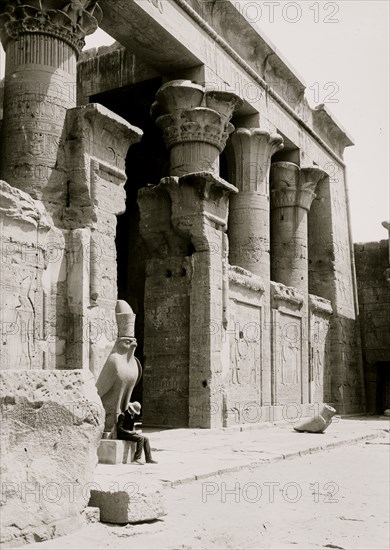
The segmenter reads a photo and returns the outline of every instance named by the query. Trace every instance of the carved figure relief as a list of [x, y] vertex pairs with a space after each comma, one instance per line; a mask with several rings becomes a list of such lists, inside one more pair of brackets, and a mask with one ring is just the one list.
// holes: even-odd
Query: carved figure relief
[[281, 383], [283, 385], [293, 385], [298, 384], [299, 378], [299, 372], [300, 364], [299, 351], [300, 351], [298, 342], [293, 341], [283, 340], [283, 341], [280, 347], [280, 361]]

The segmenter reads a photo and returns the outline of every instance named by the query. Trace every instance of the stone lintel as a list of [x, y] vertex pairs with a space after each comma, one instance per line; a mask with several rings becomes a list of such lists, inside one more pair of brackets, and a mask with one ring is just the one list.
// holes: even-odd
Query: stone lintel
[[271, 281], [271, 288], [272, 306], [274, 309], [278, 309], [280, 305], [285, 305], [297, 307], [299, 310], [303, 305], [304, 301], [304, 297], [303, 293], [299, 290], [293, 287], [288, 287], [282, 284]]
[[309, 308], [311, 312], [315, 312], [316, 314], [320, 314], [328, 317], [333, 314], [333, 307], [332, 309], [331, 301], [321, 297], [315, 295], [309, 294]]
[[[122, 44], [155, 68], [162, 74], [170, 75], [181, 70], [202, 65], [213, 75], [221, 75], [221, 85], [234, 89], [241, 77], [268, 91], [284, 111], [295, 118], [307, 137], [311, 135], [321, 146], [329, 147], [319, 134], [313, 135], [312, 111], [304, 101], [304, 85], [296, 72], [291, 69], [274, 46], [260, 32], [258, 26], [254, 27], [237, 9], [237, 2], [233, 0], [226, 2], [200, 2], [196, 0], [163, 0], [156, 8], [156, 3], [144, 0], [115, 0], [115, 4], [110, 0], [99, 0], [105, 15], [101, 27]], [[259, 110], [257, 93], [251, 98], [249, 93], [241, 95], [245, 100], [245, 112], [249, 114]], [[239, 32], [231, 33], [230, 19], [234, 22], [235, 28], [240, 25]], [[329, 152], [340, 161], [338, 154], [329, 148]], [[205, 12], [210, 8], [211, 12], [207, 18]]]
[[110, 46], [103, 46], [86, 50], [82, 52], [77, 65], [77, 89], [78, 105], [82, 102], [89, 103], [88, 99], [92, 96], [152, 79], [161, 77], [159, 73], [133, 53], [116, 42]]
[[265, 286], [261, 278], [255, 275], [249, 271], [245, 269], [238, 266], [229, 266], [229, 283], [238, 285], [262, 294], [265, 292]]

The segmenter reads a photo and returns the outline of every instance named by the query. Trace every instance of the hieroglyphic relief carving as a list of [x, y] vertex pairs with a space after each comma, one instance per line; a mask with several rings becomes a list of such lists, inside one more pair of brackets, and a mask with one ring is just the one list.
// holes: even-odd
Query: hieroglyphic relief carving
[[302, 337], [301, 318], [279, 311], [275, 311], [275, 326], [273, 334], [274, 358], [274, 396], [275, 402], [282, 404], [293, 401], [300, 402], [301, 398], [302, 358]]
[[298, 384], [299, 374], [299, 368], [300, 364], [299, 357], [299, 347], [297, 343], [292, 341], [284, 341], [283, 339], [281, 346], [280, 358], [281, 380], [281, 384], [284, 385]]
[[[254, 389], [260, 380], [261, 334], [260, 309], [249, 304], [233, 301], [235, 314], [230, 316], [230, 363], [231, 367], [230, 382], [233, 385], [240, 386], [240, 390], [245, 391], [245, 387]], [[243, 319], [239, 323], [237, 319]]]

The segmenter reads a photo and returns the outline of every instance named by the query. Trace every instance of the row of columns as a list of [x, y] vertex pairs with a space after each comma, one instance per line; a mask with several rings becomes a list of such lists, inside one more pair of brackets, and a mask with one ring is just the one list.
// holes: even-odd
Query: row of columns
[[[316, 185], [326, 174], [316, 167], [302, 168], [291, 162], [271, 162], [274, 154], [283, 148], [283, 139], [279, 134], [255, 128], [234, 128], [230, 122], [241, 101], [234, 93], [211, 91], [191, 82], [178, 80], [165, 83], [158, 92], [151, 112], [162, 132], [165, 143], [170, 153], [170, 177], [163, 179], [157, 187], [141, 189], [138, 199], [141, 217], [141, 233], [150, 246], [163, 240], [155, 235], [160, 232], [168, 242], [168, 252], [159, 251], [159, 255], [171, 256], [166, 265], [175, 264], [177, 256], [172, 247], [172, 231], [195, 246], [191, 256], [191, 281], [185, 293], [190, 294], [189, 363], [188, 394], [189, 426], [218, 427], [221, 415], [211, 413], [223, 410], [223, 330], [227, 328], [228, 288], [228, 264], [239, 266], [264, 281], [262, 343], [261, 355], [264, 365], [271, 365], [270, 283], [272, 279], [289, 287], [295, 287], [304, 296], [300, 317], [308, 318], [308, 296], [307, 215], [314, 197]], [[147, 272], [145, 300], [146, 320], [145, 327], [151, 329], [159, 316], [170, 315], [166, 325], [180, 326], [181, 311], [166, 307], [161, 313], [153, 297], [164, 284], [163, 271], [154, 251]], [[158, 380], [169, 366], [155, 331], [153, 338], [145, 335], [146, 363], [144, 389], [148, 393], [149, 377]], [[234, 156], [233, 186], [219, 178], [219, 158], [230, 135]], [[263, 369], [261, 402], [272, 402], [270, 373]], [[308, 340], [302, 353], [302, 380], [308, 380]], [[157, 415], [153, 414], [154, 404], [148, 403], [150, 417], [145, 420], [152, 422]], [[172, 418], [163, 419], [165, 425], [171, 424], [180, 413], [172, 411]], [[309, 402], [308, 382], [303, 390], [303, 402]], [[176, 358], [169, 377], [175, 378]], [[162, 391], [156, 402], [164, 396]]]
[[[265, 283], [265, 305], [270, 306], [269, 283], [271, 279], [308, 293], [307, 236], [307, 217], [317, 183], [325, 174], [317, 168], [301, 168], [293, 163], [277, 162], [271, 165], [272, 155], [283, 148], [282, 136], [262, 129], [234, 128], [230, 121], [243, 101], [234, 93], [211, 90], [188, 81], [171, 81], [160, 87], [151, 111], [170, 152], [170, 174], [153, 190], [143, 189], [140, 194], [141, 231], [146, 241], [156, 234], [155, 220], [148, 221], [149, 204], [155, 200], [155, 215], [161, 219], [163, 201], [171, 209], [169, 220], [161, 220], [163, 237], [174, 244], [167, 253], [172, 255], [174, 247], [185, 249], [189, 241], [194, 250], [191, 254], [190, 310], [191, 314], [188, 387], [182, 389], [189, 394], [189, 425], [211, 427], [219, 422], [211, 413], [210, 405], [222, 410], [222, 356], [221, 339], [210, 333], [212, 322], [226, 328], [228, 261], [260, 277]], [[73, 3], [58, 1], [54, 9], [52, 2], [20, 2], [8, 0], [0, 16], [1, 39], [7, 54], [2, 150], [3, 163], [1, 177], [45, 204], [54, 217], [66, 227], [66, 214], [79, 215], [77, 202], [71, 211], [72, 188], [77, 184], [88, 199], [82, 216], [99, 203], [111, 216], [101, 216], [101, 226], [90, 224], [92, 233], [107, 225], [111, 240], [115, 231], [112, 213], [118, 213], [113, 206], [93, 196], [89, 157], [99, 159], [110, 168], [108, 172], [96, 165], [96, 187], [106, 190], [105, 178], [118, 180], [123, 186], [124, 155], [108, 156], [122, 147], [123, 143], [112, 147], [118, 121], [109, 124], [107, 113], [86, 113], [84, 125], [75, 115], [75, 123], [67, 128], [68, 113], [76, 104], [76, 61], [86, 36], [97, 28], [101, 13], [96, 1], [84, 2], [83, 8], [76, 9]], [[234, 186], [219, 178], [219, 159], [230, 135], [235, 157]], [[72, 145], [77, 139], [86, 141], [88, 163], [80, 169], [81, 184], [68, 175], [72, 169]], [[101, 135], [103, 146], [94, 134], [91, 118], [104, 120]], [[265, 334], [263, 339], [269, 345], [262, 355], [268, 363], [270, 338]], [[96, 301], [98, 294], [93, 287], [90, 295]], [[95, 268], [88, 275], [92, 281]], [[109, 293], [109, 304], [115, 298]], [[165, 359], [161, 355], [161, 369]], [[229, 216], [229, 241], [227, 236]], [[182, 265], [179, 271], [186, 272]]]
[[[163, 132], [165, 144], [170, 151], [170, 176], [180, 176], [200, 172], [208, 172], [217, 176], [219, 172], [219, 157], [230, 135], [235, 159], [234, 183], [240, 193], [231, 195], [229, 210], [229, 259], [231, 264], [239, 266], [268, 281], [273, 280], [298, 289], [308, 294], [307, 216], [315, 196], [315, 189], [319, 181], [327, 175], [324, 171], [316, 167], [301, 168], [293, 162], [271, 162], [272, 155], [283, 149], [283, 139], [280, 135], [257, 128], [234, 128], [230, 121], [234, 112], [241, 104], [241, 100], [233, 93], [212, 91], [206, 92], [200, 86], [188, 81], [171, 81], [162, 86], [156, 96], [157, 101], [152, 107], [152, 115]], [[271, 218], [271, 230], [269, 224]]]

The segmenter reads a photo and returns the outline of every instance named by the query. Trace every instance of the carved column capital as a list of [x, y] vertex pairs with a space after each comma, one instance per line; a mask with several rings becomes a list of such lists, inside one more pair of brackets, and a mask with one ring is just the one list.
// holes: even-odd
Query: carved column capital
[[212, 241], [215, 231], [227, 231], [229, 196], [237, 192], [235, 187], [222, 179], [209, 173], [193, 173], [180, 178], [174, 177], [163, 178], [159, 185], [166, 190], [171, 199], [172, 209], [172, 225], [178, 233], [184, 237], [190, 237], [197, 251], [204, 250], [212, 250], [215, 243]]
[[17, 41], [24, 34], [41, 34], [53, 36], [67, 43], [79, 54], [85, 44], [85, 36], [91, 34], [97, 29], [102, 17], [102, 12], [96, 0], [1, 0], [0, 37], [5, 51], [10, 41]]
[[315, 190], [318, 183], [327, 174], [322, 170], [315, 167], [301, 168], [296, 164], [289, 162], [276, 162], [271, 165], [271, 205], [273, 208], [296, 207], [301, 207], [309, 212], [312, 202], [315, 197]]
[[225, 147], [228, 137], [235, 130], [230, 121], [234, 111], [242, 102], [240, 98], [231, 92], [206, 91], [204, 87], [188, 81], [175, 80], [164, 84], [157, 93], [156, 100], [152, 107], [151, 114], [156, 120], [156, 124], [163, 132], [164, 141], [171, 154], [171, 175], [180, 176], [190, 173], [205, 171], [211, 172], [216, 174], [218, 170], [218, 157]]
[[256, 128], [239, 128], [231, 135], [231, 141], [234, 149], [236, 168], [236, 175], [235, 184], [241, 192], [259, 192], [263, 194], [267, 194], [269, 172], [272, 155], [283, 148], [283, 139], [280, 135]]

